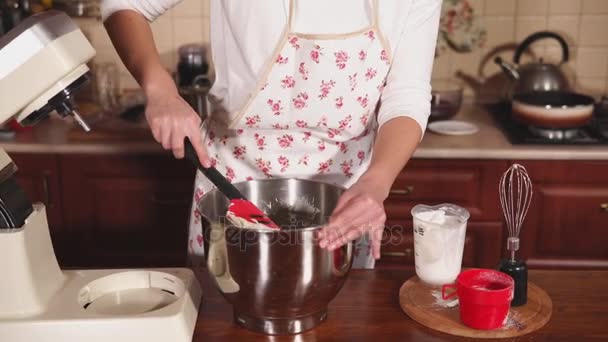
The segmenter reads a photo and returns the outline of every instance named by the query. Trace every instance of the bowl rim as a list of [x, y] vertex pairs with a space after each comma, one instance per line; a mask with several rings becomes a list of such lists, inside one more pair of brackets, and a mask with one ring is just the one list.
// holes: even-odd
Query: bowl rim
[[[322, 229], [328, 224], [294, 229], [274, 229], [252, 228], [241, 228], [234, 225], [224, 216], [222, 216], [227, 222], [225, 224], [226, 229], [231, 228], [246, 232], [249, 231], [266, 234], [284, 234], [296, 232], [304, 232]], [[237, 186], [241, 184], [245, 184], [251, 182], [268, 183], [281, 181], [285, 182], [294, 181], [312, 183], [325, 185], [337, 188], [342, 191], [346, 191], [348, 189], [344, 186], [335, 184], [328, 182], [302, 178], [291, 177], [287, 178], [254, 179], [248, 180], [232, 183], [233, 185]], [[196, 204], [196, 206], [200, 211], [201, 217], [206, 217], [200, 209], [200, 203], [214, 192], [219, 192], [219, 190], [215, 187], [211, 190], [206, 192], [199, 200]]]

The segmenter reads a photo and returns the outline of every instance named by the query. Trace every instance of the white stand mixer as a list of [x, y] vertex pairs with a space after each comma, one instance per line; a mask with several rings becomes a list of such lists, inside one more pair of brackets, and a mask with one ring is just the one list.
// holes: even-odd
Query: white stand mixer
[[[99, 270], [61, 270], [57, 262], [50, 237], [45, 208], [42, 204], [31, 204], [13, 178], [16, 167], [4, 150], [0, 150], [0, 273], [0, 340], [4, 342], [66, 342], [77, 341], [100, 342], [121, 342], [144, 341], [148, 342], [191, 341], [201, 298], [201, 287], [190, 269]], [[80, 87], [87, 79], [88, 68], [86, 64], [96, 53], [80, 30], [67, 15], [56, 11], [49, 11], [29, 18], [0, 39], [0, 124], [14, 119], [25, 125], [31, 125], [45, 118], [54, 110], [63, 116], [71, 115], [86, 131], [90, 129], [75, 110], [70, 93]]]

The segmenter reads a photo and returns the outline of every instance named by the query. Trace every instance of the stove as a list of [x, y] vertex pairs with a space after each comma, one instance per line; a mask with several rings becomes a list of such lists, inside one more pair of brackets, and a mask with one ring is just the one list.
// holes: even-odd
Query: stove
[[589, 124], [579, 129], [574, 129], [556, 130], [530, 126], [516, 121], [511, 117], [511, 104], [507, 102], [498, 103], [487, 105], [487, 109], [493, 116], [496, 121], [513, 145], [608, 145], [608, 108], [603, 100], [602, 105], [597, 104], [593, 121]]

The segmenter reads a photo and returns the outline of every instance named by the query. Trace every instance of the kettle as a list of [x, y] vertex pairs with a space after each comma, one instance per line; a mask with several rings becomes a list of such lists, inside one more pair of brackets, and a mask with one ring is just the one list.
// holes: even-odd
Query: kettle
[[[567, 78], [561, 69], [560, 66], [569, 60], [569, 50], [568, 45], [564, 39], [559, 35], [555, 33], [546, 31], [542, 31], [533, 34], [528, 37], [517, 47], [513, 60], [515, 65], [509, 63], [505, 61], [500, 57], [496, 57], [494, 61], [500, 66], [504, 73], [508, 75], [514, 82], [511, 94], [513, 95], [532, 92], [545, 91], [563, 91], [569, 89], [569, 83]], [[546, 63], [541, 58], [538, 62], [521, 65], [519, 65], [522, 55], [531, 44], [539, 40], [548, 38], [554, 39], [558, 41], [562, 49], [562, 60], [558, 65], [554, 64]]]

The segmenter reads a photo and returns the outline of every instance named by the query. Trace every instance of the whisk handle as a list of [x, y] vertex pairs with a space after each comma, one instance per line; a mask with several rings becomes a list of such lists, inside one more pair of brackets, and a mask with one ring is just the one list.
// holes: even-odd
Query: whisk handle
[[514, 297], [511, 303], [513, 307], [524, 305], [527, 303], [527, 294], [528, 274], [528, 270], [527, 266], [525, 262], [520, 260], [503, 259], [499, 267], [499, 271], [506, 274], [510, 276], [514, 279]]

